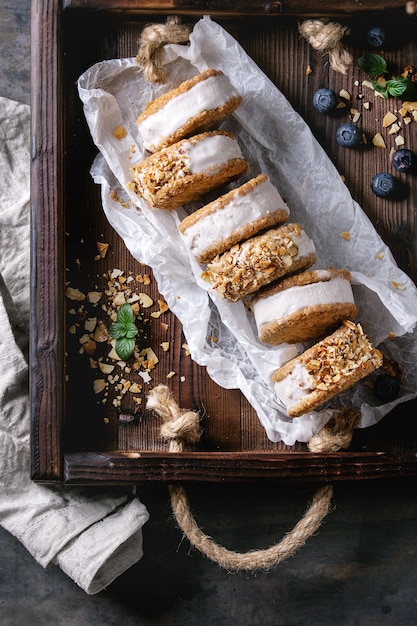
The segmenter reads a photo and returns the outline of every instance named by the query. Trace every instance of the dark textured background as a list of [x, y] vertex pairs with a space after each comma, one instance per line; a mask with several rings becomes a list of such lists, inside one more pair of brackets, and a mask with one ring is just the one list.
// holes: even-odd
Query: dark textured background
[[[234, 574], [224, 571], [192, 549], [176, 527], [169, 504], [167, 487], [155, 485], [139, 489], [139, 497], [150, 510], [150, 520], [144, 528], [144, 558], [99, 595], [89, 597], [55, 566], [43, 570], [15, 539], [0, 528], [0, 626], [51, 625], [63, 626], [84, 625], [167, 625], [308, 626], [333, 626], [337, 624], [361, 626], [409, 626], [417, 623], [417, 510], [416, 483], [336, 484], [334, 492], [334, 507], [317, 534], [290, 560], [267, 573]], [[315, 486], [256, 486], [194, 485], [187, 490], [197, 519], [207, 533], [228, 547], [238, 550], [265, 547], [279, 540], [301, 517], [314, 492]], [[0, 0], [0, 95], [26, 103], [30, 101], [30, 0]]]

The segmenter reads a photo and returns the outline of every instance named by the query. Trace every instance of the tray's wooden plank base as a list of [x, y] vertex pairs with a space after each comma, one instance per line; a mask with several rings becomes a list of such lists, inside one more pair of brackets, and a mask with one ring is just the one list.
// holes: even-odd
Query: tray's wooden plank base
[[[122, 269], [126, 275], [150, 274], [150, 285], [135, 284], [136, 288], [149, 294], [156, 303], [160, 296], [151, 271], [133, 258], [108, 223], [101, 208], [100, 191], [88, 174], [96, 152], [87, 129], [76, 88], [77, 77], [95, 62], [110, 58], [135, 56], [143, 27], [151, 21], [164, 21], [162, 16], [133, 17], [120, 11], [131, 3], [110, 2], [113, 11], [107, 11], [103, 1], [98, 12], [67, 10], [59, 17], [63, 43], [57, 39], [57, 24], [51, 17], [45, 30], [40, 14], [35, 21], [34, 52], [44, 59], [37, 65], [34, 78], [35, 133], [45, 140], [38, 148], [34, 165], [35, 251], [47, 253], [46, 260], [34, 259], [34, 288], [37, 327], [32, 328], [34, 441], [33, 477], [38, 480], [64, 479], [66, 483], [129, 483], [153, 480], [253, 480], [263, 478], [306, 480], [333, 480], [412, 476], [416, 473], [417, 427], [413, 416], [415, 403], [401, 406], [374, 428], [355, 432], [349, 454], [311, 455], [303, 443], [290, 447], [269, 441], [255, 412], [239, 391], [220, 389], [186, 353], [181, 325], [169, 311], [158, 320], [148, 316], [143, 325], [142, 345], [151, 347], [161, 361], [151, 373], [152, 383], [143, 385], [140, 406], [126, 393], [121, 407], [112, 405], [118, 391], [111, 386], [106, 402], [92, 390], [96, 374], [86, 354], [80, 354], [81, 317], [75, 334], [70, 332], [79, 303], [67, 301], [65, 315], [58, 294], [64, 294], [64, 281], [84, 292], [106, 290], [109, 270]], [[387, 152], [369, 146], [360, 152], [340, 148], [335, 141], [335, 127], [348, 116], [323, 116], [311, 108], [311, 97], [318, 86], [330, 86], [338, 92], [342, 87], [352, 93], [352, 106], [359, 106], [359, 70], [355, 64], [345, 76], [333, 72], [320, 52], [315, 52], [297, 33], [297, 19], [280, 16], [275, 19], [258, 17], [255, 29], [251, 20], [220, 17], [219, 21], [231, 32], [305, 119], [337, 167], [352, 192], [392, 250], [398, 264], [417, 280], [417, 260], [413, 252], [415, 248], [417, 190], [409, 179], [409, 202], [388, 202], [375, 198], [368, 184], [374, 173], [386, 168]], [[167, 454], [168, 444], [160, 437], [160, 419], [145, 408], [148, 390], [159, 383], [167, 383], [179, 405], [201, 413], [203, 433], [199, 451], [183, 456]], [[390, 53], [399, 68], [416, 58], [416, 45], [412, 37], [412, 22], [401, 21], [402, 47]], [[386, 102], [373, 99], [372, 113], [361, 120], [369, 138], [380, 129]], [[363, 22], [345, 42], [357, 58], [363, 51]], [[97, 241], [111, 243], [106, 258], [97, 260]], [[51, 41], [56, 55], [52, 64], [39, 52]], [[66, 399], [63, 407], [64, 347], [60, 339], [66, 334]], [[120, 409], [136, 414], [132, 425], [119, 422]], [[83, 314], [103, 316], [102, 309], [83, 303]], [[94, 3], [72, 1], [65, 4], [67, 8], [94, 8]], [[404, 129], [407, 146], [415, 136], [415, 124]], [[58, 20], [56, 4], [45, 0], [42, 4], [48, 6]], [[167, 340], [171, 348], [165, 353], [160, 345]], [[183, 18], [193, 23], [191, 12]], [[342, 5], [353, 11], [352, 2]], [[52, 267], [59, 271], [41, 274]], [[61, 136], [66, 138], [60, 149]]]

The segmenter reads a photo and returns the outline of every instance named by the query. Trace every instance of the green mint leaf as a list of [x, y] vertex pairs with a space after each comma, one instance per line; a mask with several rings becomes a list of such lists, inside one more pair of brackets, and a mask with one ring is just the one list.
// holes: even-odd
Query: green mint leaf
[[126, 326], [131, 323], [133, 323], [135, 318], [130, 303], [125, 303], [120, 306], [117, 312], [117, 320], [121, 325]]
[[405, 91], [407, 87], [407, 78], [393, 78], [395, 79], [388, 80], [386, 84], [387, 89], [389, 94], [394, 97], [398, 97], [402, 95]]
[[124, 325], [120, 324], [120, 322], [116, 322], [110, 326], [109, 333], [112, 338], [116, 339], [123, 338], [126, 334]]
[[121, 360], [125, 361], [129, 359], [132, 355], [135, 347], [135, 342], [133, 338], [124, 337], [116, 340], [115, 349], [117, 354]]
[[417, 85], [409, 78], [402, 78], [403, 81], [404, 79], [405, 88], [402, 94], [401, 93], [402, 98], [400, 98], [404, 101], [415, 101], [417, 98]]
[[379, 84], [378, 82], [372, 81], [372, 85], [375, 91], [376, 91], [381, 94], [384, 98], [388, 98], [389, 93], [386, 84], [384, 85]]
[[377, 77], [387, 72], [387, 64], [384, 58], [379, 55], [374, 53], [375, 54], [366, 54], [360, 57], [358, 61], [359, 66], [361, 70], [367, 74], [372, 77]]
[[125, 332], [125, 337], [130, 338], [134, 338], [138, 333], [138, 329], [134, 323], [130, 323], [132, 324], [126, 325]]

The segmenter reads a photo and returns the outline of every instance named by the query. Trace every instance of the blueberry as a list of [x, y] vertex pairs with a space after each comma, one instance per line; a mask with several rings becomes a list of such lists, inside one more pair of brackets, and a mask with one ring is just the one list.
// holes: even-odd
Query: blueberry
[[378, 48], [384, 45], [385, 39], [385, 32], [381, 27], [377, 26], [373, 26], [367, 33], [367, 38], [368, 42], [373, 48]]
[[374, 382], [374, 391], [376, 395], [380, 400], [387, 401], [391, 401], [397, 397], [400, 389], [400, 384], [397, 378], [388, 374], [382, 374], [377, 376]]
[[336, 133], [336, 139], [339, 144], [344, 147], [352, 147], [356, 146], [361, 142], [362, 134], [360, 129], [353, 123], [345, 123], [339, 127]]
[[326, 113], [336, 108], [338, 101], [336, 94], [333, 90], [326, 88], [320, 88], [314, 93], [312, 102], [314, 107], [321, 113]]
[[402, 148], [404, 149], [399, 149], [394, 152], [392, 156], [392, 163], [396, 170], [400, 172], [407, 172], [413, 168], [415, 159], [413, 153], [408, 148]]
[[393, 195], [397, 188], [396, 180], [392, 174], [385, 172], [380, 172], [375, 175], [372, 180], [371, 186], [374, 193], [379, 197], [383, 198], [387, 198]]

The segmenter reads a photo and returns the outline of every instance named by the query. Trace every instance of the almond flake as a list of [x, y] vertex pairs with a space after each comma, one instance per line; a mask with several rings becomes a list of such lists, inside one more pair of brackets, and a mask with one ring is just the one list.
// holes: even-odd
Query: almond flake
[[148, 308], [154, 304], [152, 303], [154, 303], [152, 299], [148, 294], [144, 293], [140, 293], [139, 296], [140, 302], [142, 307], [144, 308]]
[[344, 99], [349, 101], [351, 100], [351, 96], [349, 92], [347, 90], [343, 89], [342, 88], [339, 92], [339, 96]]
[[389, 128], [388, 134], [391, 135], [397, 133], [400, 129], [400, 127], [398, 123], [394, 123], [393, 125], [392, 123], [390, 130]]
[[71, 300], [78, 301], [84, 301], [86, 298], [85, 294], [84, 294], [77, 288], [67, 287], [66, 292], [66, 297]]
[[373, 145], [379, 148], [386, 148], [386, 145], [384, 140], [381, 134], [379, 133], [380, 132], [376, 133], [372, 139], [372, 141]]
[[113, 365], [100, 362], [98, 363], [98, 367], [102, 373], [107, 375], [111, 373], [114, 370], [115, 366]]
[[386, 113], [383, 119], [383, 128], [386, 128], [392, 124], [398, 119], [397, 116], [393, 113], [389, 111], [389, 112]]
[[94, 393], [97, 394], [101, 393], [105, 389], [106, 385], [106, 383], [104, 379], [95, 379], [93, 385]]
[[169, 342], [164, 342], [160, 344], [164, 352], [167, 352], [169, 349]]
[[397, 146], [401, 146], [404, 145], [405, 141], [403, 136], [402, 135], [398, 135], [395, 139], [395, 143]]
[[177, 374], [173, 371], [171, 371], [167, 374], [166, 378], [170, 379], [171, 378]]
[[340, 237], [344, 238], [346, 241], [350, 241], [351, 236], [349, 231], [344, 231], [340, 233]]
[[96, 317], [94, 318], [87, 318], [87, 319], [84, 326], [86, 331], [89, 332], [93, 332], [96, 326], [97, 322], [97, 318]]
[[88, 301], [93, 304], [94, 304], [98, 303], [102, 296], [102, 292], [94, 291], [90, 292], [88, 292], [87, 297]]

